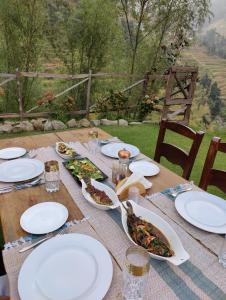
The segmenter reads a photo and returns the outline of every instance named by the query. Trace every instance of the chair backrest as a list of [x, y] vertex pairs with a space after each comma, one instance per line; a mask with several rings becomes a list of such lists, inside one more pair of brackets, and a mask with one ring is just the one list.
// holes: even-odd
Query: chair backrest
[[221, 152], [226, 153], [226, 143], [221, 143], [221, 138], [217, 137], [213, 137], [211, 141], [207, 155], [203, 169], [203, 170], [200, 181], [199, 186], [200, 187], [205, 190], [207, 189], [208, 185], [213, 185], [217, 187], [226, 193], [226, 170], [222, 170], [214, 169], [213, 167], [216, 156], [218, 151]]
[[[155, 152], [154, 160], [160, 163], [160, 157], [163, 156], [168, 159], [172, 163], [180, 166], [183, 170], [182, 178], [189, 179], [194, 163], [196, 157], [201, 143], [204, 135], [204, 131], [196, 132], [187, 126], [173, 122], [163, 121], [162, 120], [160, 124], [160, 129]], [[172, 144], [164, 143], [164, 139], [166, 130], [167, 129], [193, 140], [192, 146], [191, 147], [189, 153], [178, 147]]]

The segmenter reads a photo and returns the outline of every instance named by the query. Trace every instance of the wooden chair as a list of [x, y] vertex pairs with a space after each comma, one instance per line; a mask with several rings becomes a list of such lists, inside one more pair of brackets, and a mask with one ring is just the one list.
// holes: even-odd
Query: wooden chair
[[[189, 179], [198, 151], [204, 135], [204, 132], [200, 131], [201, 132], [196, 132], [190, 128], [184, 125], [173, 122], [170, 122], [162, 120], [160, 124], [160, 129], [155, 152], [154, 160], [160, 163], [160, 157], [163, 156], [173, 163], [180, 166], [183, 170], [182, 178]], [[166, 143], [164, 143], [164, 139], [166, 130], [167, 129], [193, 140], [192, 146], [191, 147], [189, 153], [174, 145]]]
[[226, 192], [226, 169], [225, 171], [216, 169], [213, 168], [214, 162], [218, 151], [221, 152], [226, 153], [226, 143], [221, 143], [221, 138], [217, 137], [213, 137], [211, 141], [207, 155], [203, 169], [200, 182], [198, 186], [204, 190], [206, 190], [208, 186], [209, 185], [213, 185], [217, 187], [223, 191], [225, 194]]

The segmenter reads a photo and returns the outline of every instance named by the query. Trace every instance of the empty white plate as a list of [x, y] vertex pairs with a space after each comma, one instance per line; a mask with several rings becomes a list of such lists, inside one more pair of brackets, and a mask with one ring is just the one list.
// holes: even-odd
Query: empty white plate
[[34, 234], [45, 234], [53, 231], [61, 227], [66, 221], [68, 217], [68, 212], [67, 208], [63, 205], [59, 203], [55, 202], [44, 202], [35, 205], [27, 209], [22, 215], [20, 219], [20, 224], [23, 229], [28, 232]]
[[0, 150], [0, 159], [4, 159], [5, 160], [18, 158], [26, 154], [26, 149], [19, 147], [12, 147], [8, 148], [5, 148]]
[[0, 181], [3, 182], [15, 182], [26, 181], [34, 178], [42, 174], [44, 170], [44, 163], [36, 159], [21, 158], [19, 159], [13, 160], [5, 162], [1, 164], [0, 165]]
[[138, 148], [136, 146], [124, 143], [110, 143], [101, 147], [101, 152], [105, 155], [114, 158], [118, 158], [118, 152], [123, 149], [124, 149], [128, 150], [131, 154], [131, 157], [133, 157], [137, 156], [140, 152]]
[[131, 172], [135, 173], [139, 173], [143, 175], [144, 176], [153, 176], [157, 175], [160, 171], [159, 167], [153, 163], [144, 160], [140, 160], [142, 161], [132, 162], [129, 166], [129, 168]]
[[18, 281], [18, 288], [21, 299], [26, 300], [98, 300], [103, 299], [110, 286], [112, 280], [113, 270], [111, 258], [107, 250], [100, 242], [89, 236], [81, 234], [66, 234], [66, 235], [54, 237], [38, 247], [27, 257], [20, 271]]
[[186, 220], [193, 225], [197, 227], [206, 231], [215, 233], [224, 234], [226, 233], [226, 201], [218, 197], [213, 195], [206, 192], [192, 191], [180, 194], [175, 201], [175, 206], [179, 214]]

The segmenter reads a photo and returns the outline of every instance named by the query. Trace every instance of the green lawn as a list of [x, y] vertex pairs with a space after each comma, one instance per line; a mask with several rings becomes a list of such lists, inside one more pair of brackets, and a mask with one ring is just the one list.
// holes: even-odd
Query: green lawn
[[[159, 126], [155, 125], [139, 125], [135, 126], [124, 127], [110, 126], [102, 126], [101, 128], [106, 131], [110, 134], [118, 137], [125, 142], [130, 143], [135, 145], [146, 155], [152, 158], [154, 157], [155, 148], [159, 130]], [[206, 132], [197, 157], [193, 169], [190, 180], [193, 180], [197, 185], [199, 182], [205, 159], [208, 149], [210, 141], [213, 136], [220, 136], [223, 141], [226, 141], [226, 133], [218, 133]], [[177, 134], [168, 131], [166, 136], [166, 140], [182, 148], [187, 149], [191, 144], [189, 139], [182, 137]], [[219, 153], [216, 160], [215, 167], [222, 169], [226, 169], [226, 155]], [[160, 163], [165, 166], [180, 175], [182, 174], [181, 168], [170, 163], [166, 159], [162, 158]], [[212, 193], [222, 197], [226, 200], [226, 195], [218, 189], [214, 187], [211, 187], [207, 190]]]

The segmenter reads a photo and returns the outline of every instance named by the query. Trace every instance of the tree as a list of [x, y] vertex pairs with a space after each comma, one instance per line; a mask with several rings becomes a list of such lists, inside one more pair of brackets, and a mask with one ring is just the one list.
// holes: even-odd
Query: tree
[[151, 46], [148, 65], [149, 67], [149, 71], [154, 72], [163, 65], [165, 68], [166, 65], [170, 66], [176, 61], [181, 49], [189, 44], [189, 40], [193, 37], [198, 28], [203, 24], [206, 18], [210, 13], [209, 9], [210, 1], [206, 0], [201, 1], [197, 0], [120, 0], [123, 16], [123, 24], [125, 28], [125, 36], [129, 46], [130, 52], [130, 58], [131, 62], [130, 67], [130, 74], [134, 73], [138, 52], [144, 42], [145, 43]]
[[[43, 0], [0, 0], [0, 13], [1, 35], [2, 44], [1, 51], [1, 55], [3, 64], [2, 66], [7, 73], [15, 73], [16, 69], [22, 70], [27, 72], [32, 70], [35, 71], [38, 67], [38, 62], [41, 55], [42, 37], [44, 28], [45, 20], [43, 8]], [[18, 106], [15, 101], [17, 101], [15, 89], [15, 83], [10, 83], [10, 89], [7, 89], [6, 96], [6, 105], [5, 109], [11, 109]], [[28, 77], [22, 80], [22, 98], [25, 105], [27, 104], [31, 96], [31, 88], [33, 81], [28, 81]]]
[[116, 9], [113, 1], [109, 0], [83, 0], [75, 2], [76, 3], [64, 0], [59, 1], [48, 1], [49, 23], [48, 38], [56, 54], [64, 63], [69, 72], [73, 75], [75, 72], [84, 73], [82, 72], [88, 73], [90, 68], [94, 71], [98, 71], [105, 66], [111, 44], [111, 42], [114, 38], [117, 25], [117, 20]]
[[221, 92], [217, 84], [217, 82], [214, 82], [211, 87], [210, 93], [208, 99], [208, 103], [210, 110], [212, 120], [215, 119], [216, 116], [220, 115], [221, 109], [222, 107]]

